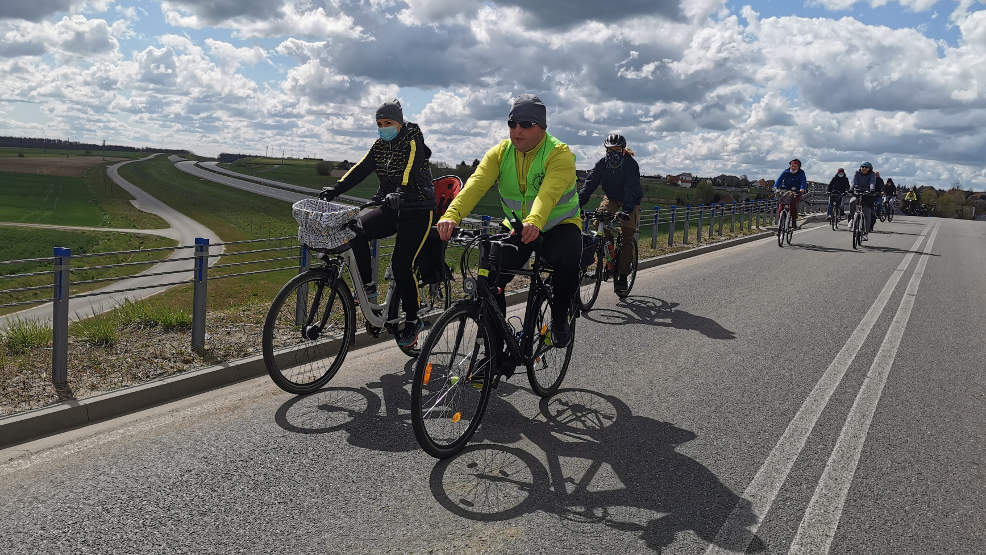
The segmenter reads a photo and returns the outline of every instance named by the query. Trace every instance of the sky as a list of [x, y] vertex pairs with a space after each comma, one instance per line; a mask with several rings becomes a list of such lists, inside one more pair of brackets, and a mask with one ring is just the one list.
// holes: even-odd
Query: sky
[[793, 157], [801, 158], [809, 179], [827, 182], [840, 166], [850, 171], [866, 159], [895, 183], [986, 190], [986, 0], [754, 0], [625, 0], [614, 4], [577, 0], [193, 0], [36, 0], [0, 2], [0, 134], [185, 149], [208, 156], [228, 152], [316, 157], [335, 160], [360, 158], [376, 138], [374, 108], [395, 97], [403, 102], [405, 119], [420, 124], [435, 162], [471, 162], [507, 136], [506, 119], [512, 96], [536, 92], [548, 107], [548, 132], [571, 146], [579, 168], [590, 168], [603, 154], [602, 140], [610, 132], [624, 133], [645, 175], [689, 172], [704, 176], [727, 174], [774, 179]]

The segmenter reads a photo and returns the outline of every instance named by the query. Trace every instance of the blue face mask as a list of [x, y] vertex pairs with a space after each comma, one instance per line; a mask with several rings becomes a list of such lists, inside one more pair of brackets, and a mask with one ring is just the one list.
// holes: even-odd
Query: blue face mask
[[378, 128], [378, 133], [381, 139], [387, 141], [391, 141], [398, 135], [398, 131], [396, 127], [392, 126]]

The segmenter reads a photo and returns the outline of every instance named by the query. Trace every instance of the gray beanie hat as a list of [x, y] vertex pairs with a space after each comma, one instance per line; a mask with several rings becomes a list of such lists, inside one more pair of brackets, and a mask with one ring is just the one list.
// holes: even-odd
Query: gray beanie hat
[[545, 130], [546, 128], [546, 109], [544, 104], [540, 98], [533, 94], [522, 94], [514, 99], [508, 116], [508, 120], [523, 121], [533, 121]]
[[403, 114], [401, 105], [398, 99], [396, 98], [388, 102], [383, 103], [376, 111], [376, 119], [389, 119], [404, 124]]

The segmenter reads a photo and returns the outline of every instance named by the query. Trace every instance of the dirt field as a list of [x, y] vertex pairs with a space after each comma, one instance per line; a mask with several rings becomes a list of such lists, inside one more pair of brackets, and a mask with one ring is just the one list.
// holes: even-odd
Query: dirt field
[[68, 157], [6, 157], [0, 158], [0, 171], [45, 175], [68, 176], [80, 176], [85, 169], [110, 161], [122, 161], [128, 159], [124, 158], [105, 157], [105, 160], [98, 156], [72, 156]]

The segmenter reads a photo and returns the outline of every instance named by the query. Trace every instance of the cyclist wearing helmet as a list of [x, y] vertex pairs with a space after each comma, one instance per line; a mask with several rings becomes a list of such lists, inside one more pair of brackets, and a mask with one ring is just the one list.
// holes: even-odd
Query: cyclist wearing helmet
[[832, 179], [829, 184], [826, 191], [830, 198], [827, 215], [833, 217], [834, 208], [838, 208], [838, 214], [835, 214], [835, 218], [840, 219], [844, 213], [842, 206], [842, 199], [848, 192], [850, 188], [850, 184], [843, 168], [839, 168], [836, 174]]
[[896, 200], [897, 192], [897, 188], [892, 178], [888, 178], [885, 183], [883, 190], [884, 199], [883, 200], [884, 204], [890, 206], [892, 210], [892, 207]]
[[910, 214], [914, 211], [915, 206], [917, 199], [916, 187], [912, 187], [905, 195], [904, 202], [904, 210]]
[[[571, 335], [568, 313], [572, 300], [578, 289], [579, 265], [582, 249], [581, 224], [576, 187], [575, 156], [567, 145], [546, 132], [546, 107], [536, 95], [524, 94], [514, 99], [508, 117], [509, 137], [487, 151], [476, 170], [441, 218], [437, 226], [441, 240], [449, 240], [454, 229], [492, 186], [497, 185], [503, 211], [509, 220], [514, 212], [523, 220], [522, 245], [516, 250], [504, 248], [502, 261], [504, 269], [521, 268], [530, 257], [533, 250], [532, 242], [543, 235], [542, 256], [554, 269], [551, 280], [554, 293], [551, 303], [551, 331], [553, 345], [560, 347], [567, 345]], [[502, 289], [513, 276], [503, 275], [499, 285]], [[502, 291], [498, 296], [500, 307], [505, 312], [505, 301]]]
[[[789, 168], [784, 170], [776, 180], [774, 186], [775, 193], [782, 191], [794, 191], [796, 195], [791, 202], [791, 223], [794, 229], [797, 229], [797, 215], [798, 203], [802, 195], [806, 192], [807, 182], [805, 173], [801, 168], [801, 161], [796, 158], [789, 162]], [[778, 213], [783, 206], [778, 205]]]
[[[431, 153], [417, 124], [404, 121], [401, 104], [395, 99], [377, 108], [376, 115], [379, 136], [365, 156], [341, 178], [334, 187], [325, 187], [319, 197], [329, 201], [351, 189], [375, 171], [381, 183], [373, 199], [384, 204], [360, 216], [363, 233], [352, 240], [353, 250], [361, 277], [371, 301], [375, 300], [377, 292], [370, 261], [369, 241], [397, 234], [391, 262], [396, 290], [406, 315], [406, 320], [396, 339], [400, 346], [409, 346], [415, 343], [424, 323], [417, 318], [419, 299], [416, 278], [413, 271], [415, 261], [426, 239], [434, 218], [435, 197], [429, 160]], [[389, 314], [390, 319], [396, 318], [397, 314]]]
[[631, 264], [633, 238], [638, 226], [642, 193], [640, 182], [639, 166], [633, 157], [633, 152], [628, 148], [625, 137], [620, 134], [614, 133], [607, 136], [604, 142], [606, 153], [595, 165], [579, 192], [579, 205], [584, 206], [598, 186], [602, 185], [604, 196], [598, 208], [602, 212], [617, 213], [621, 219], [623, 243], [617, 265], [615, 280], [615, 289], [625, 292], [627, 285], [627, 275]]
[[[872, 218], [872, 210], [874, 202], [874, 196], [878, 191], [876, 184], [876, 176], [872, 169], [873, 167], [870, 162], [863, 162], [859, 170], [855, 173], [852, 184], [853, 196], [850, 202], [850, 215], [854, 214], [856, 209], [856, 202], [862, 201], [864, 217], [864, 231], [870, 229], [870, 221]], [[868, 236], [865, 232], [861, 240], [868, 240]]]

